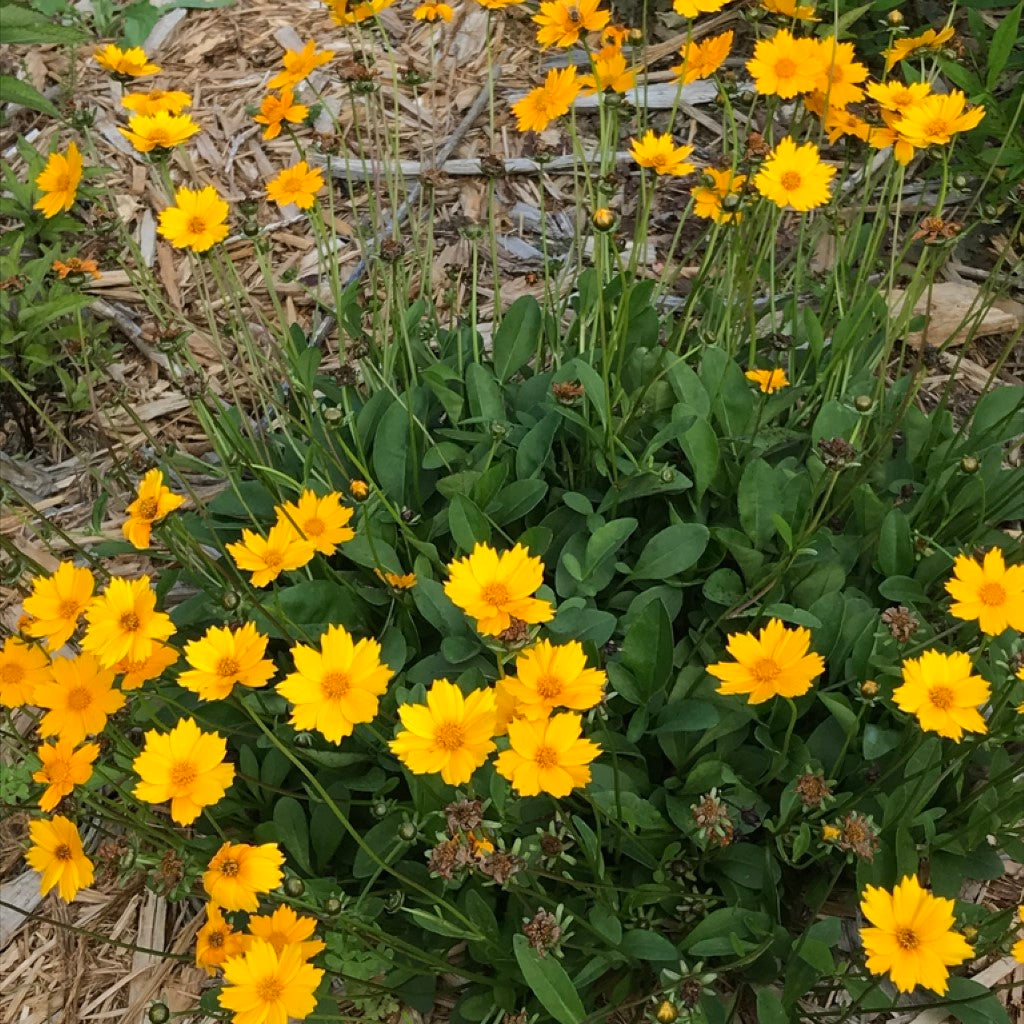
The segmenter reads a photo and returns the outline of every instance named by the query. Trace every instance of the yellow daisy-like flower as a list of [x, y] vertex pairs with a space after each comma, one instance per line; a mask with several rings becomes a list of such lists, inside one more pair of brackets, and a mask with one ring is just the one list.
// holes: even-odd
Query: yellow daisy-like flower
[[829, 142], [834, 144], [840, 137], [853, 137], [865, 142], [869, 140], [873, 127], [866, 121], [850, 111], [829, 107], [824, 119], [824, 127], [828, 134]]
[[44, 194], [34, 205], [48, 219], [60, 213], [69, 211], [74, 203], [82, 176], [83, 164], [81, 154], [76, 144], [71, 141], [65, 154], [51, 153], [44, 168], [34, 181]]
[[837, 43], [832, 39], [826, 39], [818, 43], [821, 49], [822, 59], [819, 65], [819, 77], [814, 88], [825, 96], [829, 107], [842, 109], [864, 98], [864, 90], [860, 85], [868, 76], [868, 68], [855, 60], [854, 44], [848, 42]]
[[819, 20], [815, 15], [815, 7], [808, 5], [802, 5], [793, 0], [761, 0], [761, 6], [769, 12], [800, 20], [815, 21]]
[[415, 774], [439, 774], [448, 785], [466, 784], [495, 748], [493, 737], [496, 715], [494, 690], [478, 689], [464, 697], [458, 686], [444, 679], [434, 681], [427, 695], [425, 704], [403, 705], [398, 709], [403, 728], [389, 744], [392, 752]]
[[136, 580], [113, 578], [103, 593], [93, 600], [86, 610], [88, 625], [82, 641], [83, 650], [94, 653], [104, 667], [111, 667], [126, 658], [132, 661], [147, 660], [156, 644], [167, 640], [174, 632], [174, 627], [168, 614], [156, 610], [156, 595], [150, 585], [149, 576], [144, 576]]
[[228, 204], [219, 197], [215, 187], [208, 186], [198, 190], [180, 187], [175, 194], [175, 206], [168, 207], [161, 211], [159, 217], [159, 233], [176, 248], [188, 248], [196, 252], [204, 252], [228, 236]]
[[486, 9], [493, 10], [501, 10], [513, 6], [518, 6], [526, 0], [475, 0], [478, 4]]
[[887, 123], [883, 126], [873, 126], [869, 132], [867, 141], [872, 148], [883, 149], [892, 148], [894, 159], [903, 166], [908, 165], [916, 151], [914, 144], [894, 128], [900, 116], [884, 109], [881, 112], [883, 120]]
[[266, 189], [267, 197], [281, 206], [293, 204], [300, 209], [309, 209], [314, 205], [316, 195], [324, 186], [323, 172], [319, 168], [310, 169], [304, 160], [293, 166], [281, 171], [278, 175], [267, 183]]
[[376, 576], [392, 588], [399, 591], [408, 590], [415, 586], [417, 581], [416, 573], [400, 574], [374, 569]]
[[562, 645], [553, 645], [546, 639], [518, 655], [515, 666], [516, 675], [502, 680], [505, 690], [517, 701], [517, 713], [533, 719], [548, 717], [555, 708], [564, 707], [579, 711], [591, 709], [603, 699], [607, 677], [604, 671], [587, 667], [585, 653], [581, 644], [575, 641]]
[[938, 31], [930, 28], [917, 37], [907, 37], [894, 40], [892, 47], [882, 52], [886, 59], [885, 71], [887, 72], [898, 62], [907, 58], [921, 49], [938, 50], [954, 37], [954, 29], [948, 26]]
[[997, 636], [1009, 628], [1024, 633], [1024, 565], [1007, 567], [1000, 549], [992, 548], [985, 555], [981, 563], [965, 555], [960, 555], [955, 559], [952, 579], [945, 584], [945, 589], [955, 601], [949, 612], [958, 619], [978, 621], [982, 633]]
[[882, 83], [871, 82], [867, 84], [866, 89], [867, 95], [877, 103], [881, 109], [901, 114], [910, 107], [915, 106], [932, 93], [931, 85], [925, 82], [917, 83], [904, 83], [894, 80]]
[[350, 4], [348, 0], [326, 0], [333, 20], [340, 25], [352, 25], [361, 23], [374, 17], [386, 8], [390, 7], [394, 0], [360, 0], [354, 4]]
[[296, 670], [276, 686], [277, 692], [293, 705], [290, 723], [298, 729], [319, 731], [329, 742], [338, 743], [353, 732], [355, 725], [372, 721], [378, 710], [380, 696], [385, 693], [393, 672], [380, 661], [381, 645], [375, 640], [366, 638], [357, 642], [342, 625], [330, 626], [321, 638], [319, 651], [301, 644], [295, 645], [291, 651]]
[[539, 557], [531, 557], [527, 549], [519, 544], [509, 551], [500, 554], [489, 545], [477, 544], [469, 556], [452, 562], [448, 567], [450, 577], [444, 588], [446, 594], [453, 603], [477, 621], [477, 630], [484, 635], [496, 636], [509, 627], [514, 619], [529, 624], [548, 622], [555, 614], [550, 602], [532, 597], [543, 581], [543, 563]]
[[949, 655], [930, 649], [916, 659], [907, 659], [902, 666], [903, 684], [893, 691], [893, 700], [900, 709], [916, 716], [922, 729], [960, 742], [964, 732], [986, 733], [988, 728], [979, 710], [991, 695], [990, 685], [983, 678], [973, 675], [970, 657], [961, 651]]
[[722, 682], [717, 692], [728, 695], [745, 694], [750, 704], [759, 704], [777, 696], [792, 698], [807, 693], [816, 677], [824, 671], [824, 659], [818, 654], [810, 651], [811, 633], [803, 627], [790, 629], [777, 619], [771, 619], [756, 638], [752, 633], [736, 633], [728, 636], [727, 649], [736, 662], [723, 662], [708, 666], [707, 672]]
[[600, 31], [610, 22], [611, 12], [600, 9], [600, 0], [542, 0], [538, 12], [531, 19], [538, 25], [537, 40], [542, 47], [555, 46], [566, 48], [575, 44], [582, 33]]
[[134, 47], [123, 50], [113, 44], [109, 44], [101, 49], [94, 52], [93, 56], [97, 63], [106, 70], [116, 75], [124, 77], [145, 77], [159, 73], [161, 68], [149, 61], [144, 51], [138, 47]]
[[428, 0], [415, 8], [412, 14], [414, 19], [432, 22], [440, 20], [450, 22], [453, 15], [453, 10], [447, 3]]
[[693, 213], [699, 217], [712, 220], [717, 223], [739, 223], [744, 215], [738, 208], [747, 176], [735, 173], [732, 169], [705, 168], [704, 173], [711, 183], [694, 187], [691, 191], [694, 203]]
[[620, 47], [609, 43], [592, 56], [592, 73], [580, 76], [579, 82], [583, 85], [585, 95], [592, 95], [598, 92], [610, 91], [624, 94], [635, 86], [635, 71], [628, 66]]
[[287, 502], [276, 509], [278, 523], [285, 523], [299, 532], [303, 539], [310, 542], [317, 552], [328, 556], [332, 555], [339, 545], [354, 538], [356, 532], [348, 526], [354, 510], [341, 504], [341, 494], [333, 491], [319, 498], [312, 490], [306, 490], [301, 495], [297, 503]]
[[225, 545], [238, 568], [252, 573], [251, 582], [255, 587], [262, 587], [278, 577], [282, 571], [291, 571], [307, 564], [312, 558], [316, 549], [312, 543], [301, 538], [290, 523], [278, 521], [270, 530], [266, 539], [249, 529], [243, 530], [242, 541]]
[[207, 920], [196, 936], [196, 965], [205, 970], [210, 977], [215, 976], [215, 969], [222, 966], [229, 957], [237, 956], [242, 953], [248, 944], [248, 937], [241, 933], [234, 931], [230, 923], [225, 920], [219, 907], [211, 902], [206, 905]]
[[129, 127], [118, 129], [138, 152], [148, 153], [156, 149], [171, 149], [183, 143], [201, 130], [188, 114], [174, 115], [164, 111], [151, 115], [135, 115], [129, 119]]
[[224, 983], [218, 995], [220, 1006], [234, 1013], [233, 1024], [284, 1024], [293, 1019], [302, 1020], [314, 1011], [316, 1004], [315, 993], [324, 974], [324, 970], [313, 967], [303, 957], [299, 947], [288, 946], [279, 954], [270, 943], [260, 939], [253, 939], [244, 953], [228, 959], [223, 966]]
[[895, 128], [919, 149], [931, 145], [944, 145], [949, 143], [955, 134], [971, 130], [978, 125], [985, 115], [985, 108], [981, 105], [965, 111], [966, 97], [960, 90], [954, 90], [948, 94], [933, 94], [925, 97], [916, 104], [904, 109]]
[[593, 741], [581, 738], [582, 722], [580, 715], [566, 712], [538, 721], [519, 718], [513, 719], [508, 726], [510, 748], [499, 755], [494, 763], [498, 773], [511, 782], [514, 789], [522, 796], [533, 796], [543, 792], [555, 797], [566, 797], [572, 790], [586, 785], [591, 779], [590, 763], [601, 753], [601, 748]]
[[122, 675], [120, 686], [121, 691], [131, 691], [139, 688], [146, 682], [158, 677], [168, 668], [177, 662], [179, 655], [177, 651], [164, 644], [156, 644], [148, 658], [136, 661], [122, 659], [113, 666], [115, 672]]
[[213, 902], [227, 911], [255, 912], [259, 905], [259, 895], [271, 891], [279, 886], [283, 878], [282, 868], [284, 857], [276, 843], [268, 843], [257, 846], [225, 842], [213, 857], [202, 877], [204, 889]]
[[[1011, 951], [1014, 958], [1020, 963], [1024, 964], [1024, 937], [1015, 943]], [[1018, 916], [1021, 924], [1024, 925], [1024, 904], [1018, 908]]]
[[292, 123], [302, 123], [308, 115], [309, 107], [295, 102], [292, 88], [281, 89], [279, 97], [269, 94], [264, 97], [260, 111], [254, 118], [256, 122], [266, 126], [262, 137], [267, 140], [275, 138], [281, 133], [283, 120]]
[[674, 0], [673, 5], [674, 12], [684, 18], [693, 19], [703, 14], [716, 12], [722, 9], [729, 0]]
[[237, 629], [211, 626], [200, 640], [187, 642], [184, 655], [191, 668], [178, 676], [178, 684], [197, 694], [204, 700], [221, 700], [227, 698], [236, 684], [252, 688], [265, 686], [275, 673], [275, 666], [265, 655], [268, 638], [258, 632], [255, 624], [249, 622]]
[[867, 969], [875, 974], [887, 974], [899, 992], [911, 992], [918, 984], [942, 996], [948, 989], [948, 967], [962, 963], [971, 957], [973, 949], [962, 936], [954, 931], [954, 900], [934, 896], [921, 887], [916, 877], [908, 875], [890, 891], [868, 884], [861, 899], [861, 911], [874, 927], [862, 927], [860, 934], [865, 948]]
[[151, 116], [161, 113], [177, 115], [192, 104], [192, 98], [189, 93], [181, 91], [150, 90], [144, 93], [130, 93], [122, 96], [121, 103], [123, 107], [135, 114], [145, 116]]
[[125, 696], [114, 688], [114, 670], [102, 667], [96, 658], [89, 654], [81, 654], [72, 659], [61, 658], [54, 661], [49, 667], [50, 681], [37, 685], [33, 702], [47, 712], [40, 723], [39, 732], [42, 737], [58, 736], [76, 745], [88, 736], [101, 733], [105, 727], [108, 716], [119, 710], [125, 703]]
[[812, 142], [798, 146], [791, 137], [782, 139], [776, 148], [767, 159], [755, 178], [754, 184], [760, 194], [782, 208], [788, 207], [798, 211], [806, 211], [828, 202], [830, 197], [829, 185], [836, 172], [835, 168], [822, 162], [817, 148]]
[[654, 170], [657, 175], [683, 176], [693, 172], [696, 168], [688, 159], [693, 153], [693, 146], [676, 146], [670, 133], [658, 135], [652, 130], [648, 130], [641, 140], [631, 139], [631, 153], [638, 166]]
[[144, 747], [133, 763], [133, 770], [141, 777], [133, 791], [136, 797], [149, 803], [159, 804], [169, 800], [171, 817], [177, 824], [188, 825], [195, 821], [204, 807], [211, 806], [220, 801], [233, 781], [235, 770], [232, 764], [225, 762], [227, 749], [225, 739], [217, 733], [204, 733], [192, 718], [180, 720], [169, 733], [162, 734], [153, 729], [146, 733]]
[[317, 51], [315, 40], [309, 39], [301, 51], [286, 50], [281, 62], [283, 69], [267, 83], [267, 89], [279, 89], [293, 87], [306, 78], [313, 71], [326, 64], [336, 55], [332, 50]]
[[582, 89], [582, 85], [574, 65], [560, 69], [556, 68], [549, 71], [544, 84], [528, 93], [525, 97], [512, 105], [512, 109], [517, 119], [517, 127], [520, 132], [533, 131], [539, 132], [545, 130], [552, 121], [568, 112]]
[[23, 601], [24, 612], [32, 618], [25, 626], [25, 632], [32, 637], [46, 639], [48, 650], [53, 651], [64, 645], [76, 630], [80, 618], [91, 601], [95, 584], [93, 574], [86, 568], [75, 567], [73, 563], [65, 561], [61, 563], [50, 577], [34, 577], [32, 594]]
[[50, 660], [38, 646], [28, 644], [15, 637], [8, 637], [0, 648], [0, 705], [11, 708], [16, 708], [28, 704], [35, 704], [36, 687], [50, 680], [49, 670]]
[[494, 731], [495, 738], [507, 734], [508, 725], [518, 713], [518, 702], [506, 685], [508, 677], [497, 679], [494, 685], [496, 712]]
[[349, 493], [353, 499], [360, 502], [364, 501], [369, 497], [370, 491], [369, 485], [364, 480], [351, 480], [349, 483]]
[[755, 46], [754, 55], [747, 63], [747, 68], [754, 80], [756, 91], [763, 95], [776, 95], [784, 99], [790, 99], [799, 94], [812, 92], [817, 88], [823, 71], [827, 62], [820, 44], [812, 38], [795, 38], [787, 29], [780, 29], [771, 38], [759, 40]]
[[58, 815], [49, 820], [39, 819], [29, 821], [29, 831], [32, 845], [25, 855], [25, 860], [32, 869], [41, 873], [40, 890], [44, 895], [56, 886], [61, 899], [70, 904], [81, 889], [86, 888], [92, 884], [94, 877], [93, 865], [84, 853], [77, 826], [66, 817]]
[[46, 788], [39, 800], [41, 810], [48, 812], [53, 810], [63, 798], [71, 793], [76, 785], [84, 784], [92, 775], [94, 763], [100, 751], [99, 744], [89, 743], [76, 750], [75, 745], [63, 736], [54, 744], [41, 744], [36, 751], [43, 767], [33, 773], [33, 781], [45, 784]]
[[314, 917], [297, 915], [293, 909], [286, 905], [281, 905], [270, 915], [254, 916], [249, 919], [248, 928], [250, 935], [268, 942], [279, 955], [289, 946], [297, 947], [303, 959], [308, 960], [326, 948], [325, 943], [318, 940], [310, 940], [318, 923]]
[[758, 385], [759, 390], [763, 393], [770, 394], [789, 386], [789, 382], [785, 371], [780, 368], [767, 370], [755, 369], [747, 371], [744, 376], [749, 380]]
[[122, 526], [122, 532], [126, 539], [137, 549], [144, 550], [150, 546], [152, 525], [183, 504], [185, 498], [175, 494], [164, 485], [162, 471], [158, 469], [151, 469], [140, 482], [136, 499], [127, 508], [128, 519]]
[[71, 257], [66, 263], [60, 260], [54, 260], [50, 267], [62, 280], [72, 277], [72, 284], [76, 278], [90, 276], [95, 280], [101, 279], [102, 275], [96, 262], [91, 259], [83, 259], [76, 257]]
[[699, 42], [693, 41], [686, 44], [680, 51], [682, 62], [671, 69], [684, 84], [707, 78], [720, 68], [730, 53], [734, 38], [734, 32], [730, 30]]

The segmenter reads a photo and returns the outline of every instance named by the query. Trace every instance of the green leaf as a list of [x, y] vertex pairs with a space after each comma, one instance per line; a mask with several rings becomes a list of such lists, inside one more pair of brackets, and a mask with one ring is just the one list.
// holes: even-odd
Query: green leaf
[[361, 632], [365, 626], [366, 608], [350, 589], [332, 581], [318, 580], [304, 582], [284, 588], [265, 600], [262, 607], [253, 613], [254, 620], [261, 631], [276, 639], [316, 641], [330, 624], [342, 624], [352, 632]]
[[500, 389], [490, 369], [479, 363], [471, 363], [466, 371], [466, 385], [472, 416], [486, 423], [505, 420], [505, 409]]
[[0, 103], [11, 103], [45, 113], [54, 118], [59, 118], [60, 114], [55, 105], [30, 84], [14, 77], [9, 75], [0, 75]]
[[784, 514], [783, 499], [783, 490], [775, 470], [763, 460], [755, 459], [747, 465], [740, 479], [737, 496], [740, 521], [744, 531], [758, 549], [766, 546], [776, 531], [773, 516]]
[[891, 509], [883, 521], [880, 532], [877, 562], [878, 569], [887, 576], [908, 576], [913, 571], [914, 563], [913, 541], [909, 521], [900, 509]]
[[1020, 24], [1024, 3], [1020, 3], [1011, 11], [1005, 15], [993, 35], [988, 47], [988, 61], [986, 79], [986, 89], [991, 92], [996, 86], [1013, 50], [1020, 43]]
[[789, 1024], [790, 1018], [786, 1011], [779, 995], [774, 989], [762, 988], [757, 992], [756, 1003], [756, 1014], [759, 1024]]
[[456, 493], [451, 500], [448, 511], [449, 526], [453, 537], [461, 550], [469, 553], [478, 542], [486, 542], [490, 540], [490, 528], [486, 518], [475, 504], [468, 498]]
[[657, 932], [644, 929], [634, 929], [625, 933], [619, 948], [628, 955], [642, 960], [671, 962], [678, 961], [679, 955], [678, 949], [669, 939]]
[[581, 1024], [587, 1014], [574, 985], [559, 961], [552, 956], [541, 957], [529, 944], [527, 937], [522, 934], [516, 934], [513, 939], [514, 952], [525, 982], [548, 1013], [560, 1024]]
[[541, 307], [532, 295], [524, 295], [515, 301], [505, 313], [493, 339], [493, 363], [498, 380], [504, 382], [525, 365], [537, 349], [542, 323]]
[[614, 554], [634, 532], [638, 524], [636, 519], [629, 517], [615, 520], [598, 527], [587, 541], [584, 560], [584, 572], [589, 575], [600, 563]]
[[638, 694], [644, 703], [655, 694], [667, 686], [669, 674], [672, 666], [673, 642], [672, 626], [664, 605], [661, 601], [651, 601], [627, 629], [620, 656], [622, 664], [630, 673], [637, 684]]
[[[380, 420], [373, 442], [372, 463], [377, 482], [393, 501], [403, 505], [405, 499], [409, 452], [411, 413], [402, 400], [396, 400], [388, 408]], [[411, 396], [405, 395], [405, 402], [411, 401]]]
[[521, 518], [529, 512], [544, 498], [548, 491], [548, 485], [545, 481], [535, 478], [514, 481], [503, 488], [492, 500], [486, 509], [487, 514], [497, 526], [502, 526]]
[[718, 471], [720, 456], [720, 450], [717, 437], [709, 422], [700, 416], [678, 439], [681, 448], [689, 461], [697, 497], [702, 497], [713, 481]]
[[[420, 926], [433, 933], [447, 937], [464, 939], [469, 937], [466, 928], [460, 925], [448, 922], [427, 911], [416, 908], [404, 908], [405, 912], [414, 918]], [[525, 940], [525, 936], [517, 936]]]
[[516, 449], [516, 477], [521, 480], [535, 476], [541, 470], [549, 455], [554, 437], [562, 420], [557, 413], [551, 412], [531, 427]]
[[946, 1010], [964, 1024], [1010, 1024], [1006, 1007], [990, 989], [978, 982], [965, 978], [951, 976], [948, 983], [947, 1002]]
[[818, 690], [817, 695], [820, 701], [828, 708], [832, 715], [836, 719], [847, 736], [853, 736], [857, 729], [857, 715], [851, 708], [847, 699], [840, 695], [825, 693]]
[[305, 811], [299, 801], [292, 797], [284, 796], [276, 801], [273, 813], [273, 820], [277, 837], [288, 853], [298, 862], [300, 867], [308, 873], [312, 874], [309, 858], [309, 834]]
[[3, 43], [8, 44], [37, 45], [62, 44], [71, 44], [81, 42], [88, 38], [87, 34], [79, 29], [54, 23], [52, 19], [28, 7], [10, 3], [0, 4], [0, 23], [2, 27]]
[[687, 569], [697, 562], [706, 549], [710, 534], [707, 528], [700, 524], [674, 524], [655, 534], [645, 546], [631, 574], [632, 579], [666, 579]]

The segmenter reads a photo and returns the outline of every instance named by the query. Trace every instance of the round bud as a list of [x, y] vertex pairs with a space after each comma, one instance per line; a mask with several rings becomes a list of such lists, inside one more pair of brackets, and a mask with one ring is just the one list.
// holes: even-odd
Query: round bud
[[874, 680], [869, 679], [864, 681], [861, 685], [860, 690], [862, 696], [866, 698], [871, 699], [877, 696], [879, 691], [879, 684]]
[[874, 404], [870, 395], [862, 394], [855, 397], [854, 402], [854, 406], [857, 411], [863, 413], [869, 412]]
[[678, 1020], [679, 1015], [678, 1011], [670, 1001], [664, 1000], [657, 1008], [655, 1015], [657, 1021], [663, 1024], [670, 1024]]
[[224, 591], [221, 596], [221, 604], [224, 609], [228, 611], [233, 611], [240, 605], [240, 597], [234, 591]]
[[294, 877], [289, 877], [284, 884], [284, 890], [287, 896], [294, 898], [300, 898], [305, 894], [306, 888], [305, 884], [301, 879]]
[[148, 1013], [148, 1018], [151, 1024], [165, 1024], [170, 1018], [170, 1011], [167, 1005], [162, 1002], [154, 1002], [150, 1007]]
[[962, 472], [973, 475], [978, 472], [980, 465], [978, 459], [972, 456], [965, 456], [961, 459], [960, 466]]
[[493, 438], [498, 439], [504, 438], [509, 433], [509, 425], [503, 421], [495, 420], [490, 425], [490, 433]]
[[739, 207], [741, 200], [739, 195], [735, 193], [730, 193], [722, 198], [721, 204], [723, 209], [733, 211]]
[[411, 842], [416, 838], [417, 832], [416, 826], [412, 822], [404, 821], [399, 825], [398, 832], [399, 838], [405, 842]]
[[901, 11], [894, 9], [887, 16], [888, 23], [892, 26], [899, 26], [903, 24], [905, 19]]
[[374, 801], [370, 809], [373, 816], [378, 819], [384, 818], [388, 812], [388, 808], [386, 802], [382, 798]]
[[617, 218], [613, 210], [606, 207], [602, 207], [594, 211], [591, 218], [592, 224], [595, 229], [601, 231], [611, 231], [615, 226]]
[[326, 913], [333, 916], [339, 914], [343, 908], [342, 901], [336, 897], [333, 896], [326, 899], [324, 903], [324, 909]]
[[953, 183], [956, 188], [962, 190], [968, 187], [969, 181], [966, 175], [958, 174], [953, 178]]
[[675, 479], [675, 471], [670, 467], [665, 467], [660, 471], [659, 478], [663, 484], [671, 484]]

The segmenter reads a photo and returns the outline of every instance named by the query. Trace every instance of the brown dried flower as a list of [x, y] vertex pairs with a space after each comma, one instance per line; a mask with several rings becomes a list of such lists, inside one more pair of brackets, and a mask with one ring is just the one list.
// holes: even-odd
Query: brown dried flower
[[449, 881], [453, 879], [458, 872], [471, 866], [473, 859], [470, 851], [460, 836], [441, 842], [428, 852], [428, 868], [431, 873]]
[[745, 154], [745, 158], [749, 160], [766, 157], [771, 152], [771, 148], [760, 132], [753, 131], [748, 134], [746, 142]]
[[556, 916], [540, 908], [531, 920], [523, 924], [522, 931], [527, 937], [530, 945], [543, 957], [556, 946], [563, 932]]
[[518, 619], [513, 616], [508, 627], [498, 634], [498, 639], [507, 646], [512, 647], [520, 646], [526, 643], [529, 639], [529, 630], [528, 625], [525, 621]]
[[806, 772], [797, 778], [795, 785], [795, 789], [805, 808], [819, 808], [827, 798], [832, 795], [832, 791], [822, 772]]
[[460, 832], [468, 832], [478, 827], [483, 822], [483, 803], [479, 800], [461, 800], [448, 804], [443, 811], [445, 816], [447, 829], [450, 835], [454, 836]]
[[557, 401], [564, 405], [570, 405], [577, 401], [584, 393], [584, 387], [579, 381], [567, 381], [558, 383], [552, 384], [552, 392]]
[[839, 821], [840, 834], [837, 844], [841, 850], [854, 853], [857, 857], [871, 862], [880, 846], [878, 832], [870, 816], [864, 816], [855, 811], [849, 813]]
[[910, 609], [901, 605], [888, 608], [881, 614], [881, 620], [889, 629], [892, 636], [899, 644], [904, 645], [908, 643], [918, 630], [920, 623], [918, 619]]
[[924, 217], [921, 222], [919, 227], [912, 237], [913, 240], [922, 240], [927, 244], [934, 244], [951, 239], [961, 232], [963, 225], [955, 221], [946, 221], [939, 217]]
[[498, 885], [504, 885], [516, 874], [525, 869], [525, 861], [520, 857], [506, 851], [495, 851], [485, 858], [479, 865], [480, 872], [486, 876], [492, 878]]
[[712, 789], [709, 793], [705, 794], [697, 804], [691, 806], [691, 814], [705, 840], [712, 845], [724, 847], [729, 845], [733, 840], [735, 828], [731, 820], [727, 806], [719, 797], [716, 789]]
[[822, 439], [818, 441], [818, 446], [820, 457], [827, 468], [833, 471], [839, 471], [847, 468], [856, 458], [857, 452], [853, 445], [845, 439], [840, 437], [836, 437], [829, 439]]

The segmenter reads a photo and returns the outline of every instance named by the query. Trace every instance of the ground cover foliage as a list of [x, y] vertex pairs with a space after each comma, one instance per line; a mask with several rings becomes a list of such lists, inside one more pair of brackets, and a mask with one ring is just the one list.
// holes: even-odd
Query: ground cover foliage
[[[223, 243], [240, 228], [274, 293], [272, 255], [255, 202], [228, 203], [180, 159], [204, 119], [185, 93], [145, 91], [160, 69], [139, 50], [88, 47], [129, 96], [123, 133], [166, 196], [158, 227], [201, 281], [209, 338], [235, 370], [225, 391], [211, 388], [188, 345], [190, 328], [125, 237], [125, 264], [158, 326], [158, 349], [203, 427], [211, 451], [201, 460], [138, 423], [152, 458], [114, 474], [133, 488], [121, 539], [67, 550], [56, 572], [26, 572], [24, 614], [0, 653], [4, 734], [21, 752], [3, 798], [32, 812], [27, 863], [66, 901], [98, 875], [144, 873], [172, 899], [206, 901], [195, 957], [212, 977], [201, 1010], [243, 1024], [303, 1020], [411, 1020], [444, 1004], [451, 1021], [852, 1021], [935, 1004], [963, 1021], [1007, 1021], [999, 996], [966, 976], [972, 962], [1011, 954], [1024, 961], [1017, 915], [958, 900], [966, 881], [999, 878], [1008, 859], [1021, 861], [1024, 568], [1016, 524], [1024, 517], [1024, 387], [996, 386], [954, 416], [953, 383], [923, 402], [929, 296], [953, 247], [972, 237], [991, 246], [990, 279], [962, 320], [968, 333], [1018, 274], [1020, 73], [1019, 6], [996, 20], [965, 16], [988, 45], [958, 50], [942, 22], [911, 36], [880, 9], [813, 11], [773, 0], [734, 36], [701, 29], [718, 0], [675, 4], [693, 34], [674, 57], [673, 82], [715, 81], [727, 130], [713, 159], [695, 154], [678, 98], [668, 113], [631, 112], [622, 96], [646, 80], [645, 33], [618, 27], [597, 3], [540, 5], [539, 42], [560, 52], [584, 40], [586, 68], [556, 68], [506, 111], [485, 91], [490, 124], [561, 135], [575, 162], [575, 237], [542, 239], [547, 257], [530, 293], [503, 300], [493, 188], [482, 220], [467, 225], [468, 289], [433, 277], [430, 186], [411, 194], [389, 136], [387, 4], [329, 9], [350, 34], [352, 65], [328, 85], [366, 113], [358, 156], [384, 165], [362, 234], [365, 273], [346, 281], [336, 262], [331, 151], [322, 151], [307, 122], [330, 105], [305, 79], [335, 58], [315, 45], [288, 54], [253, 115], [266, 137], [291, 133], [297, 160], [266, 184], [269, 199], [304, 211], [319, 254], [318, 321], [295, 324], [282, 301], [254, 306]], [[20, 144], [27, 170], [7, 169], [3, 213], [20, 225], [3, 253], [17, 282], [4, 290], [3, 383], [47, 430], [62, 431], [41, 379], [56, 373], [71, 409], [90, 400], [112, 338], [91, 317], [82, 284], [97, 268], [76, 249], [84, 198], [104, 207], [98, 145], [81, 113], [69, 119], [67, 145], [47, 158]], [[81, 43], [94, 28], [56, 10], [3, 5], [26, 42]], [[664, 198], [683, 211], [668, 256], [654, 269], [645, 260], [648, 218]], [[452, 10], [427, 2], [412, 15], [444, 32]], [[975, 196], [955, 224], [943, 206], [952, 188]], [[903, 216], [906, 186], [920, 180], [928, 206]], [[50, 114], [51, 101], [20, 82], [15, 100]], [[66, 541], [39, 515], [28, 520], [41, 537]], [[517, 5], [490, 4], [492, 18], [524, 17]], [[588, 89], [598, 97], [592, 115], [571, 108]], [[117, 571], [126, 555], [146, 559], [140, 573]], [[812, 258], [826, 238], [834, 255], [824, 267]], [[998, 369], [1020, 338], [999, 339]], [[97, 508], [121, 496], [112, 479]], [[723, 73], [732, 46], [744, 59]]]

